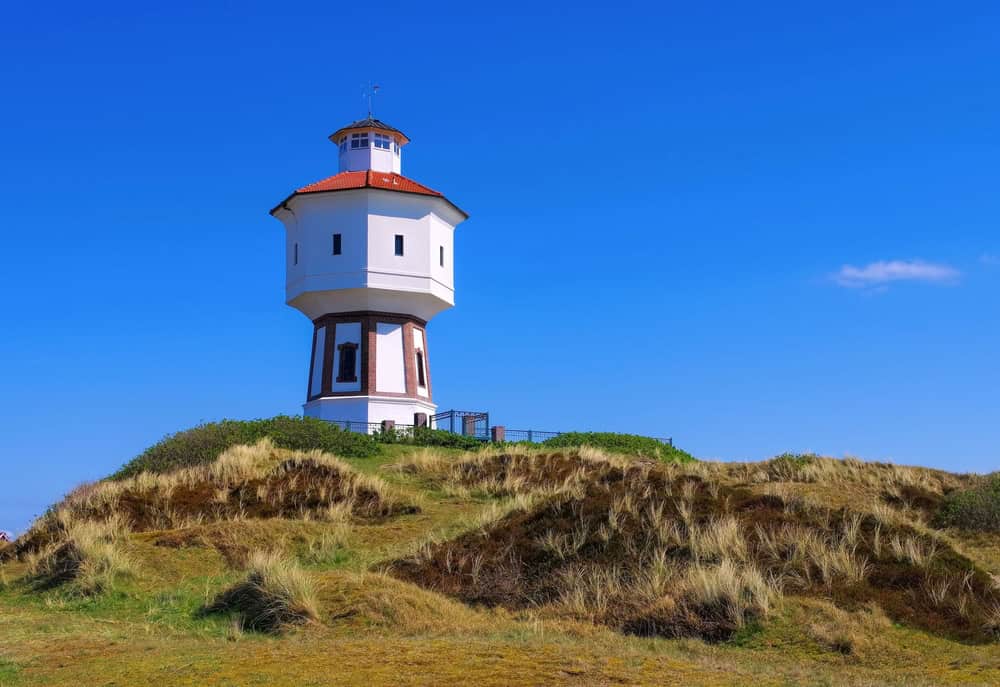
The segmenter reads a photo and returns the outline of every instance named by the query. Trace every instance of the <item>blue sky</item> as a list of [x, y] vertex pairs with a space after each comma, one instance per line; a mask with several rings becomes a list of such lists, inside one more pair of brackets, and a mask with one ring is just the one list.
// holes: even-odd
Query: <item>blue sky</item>
[[371, 79], [382, 85], [376, 113], [411, 136], [403, 173], [441, 191], [472, 215], [456, 236], [457, 305], [429, 327], [435, 394], [441, 408], [488, 409], [494, 422], [517, 428], [614, 430], [669, 436], [700, 457], [747, 460], [806, 450], [968, 471], [997, 470], [1000, 441], [1000, 193], [1000, 42], [1000, 10], [995, 3], [630, 3], [600, 6], [556, 5], [253, 3], [84, 4], [58, 2], [6, 7], [0, 29], [0, 181], [5, 245], [0, 254], [0, 457], [0, 528], [17, 531], [74, 484], [105, 475], [165, 434], [210, 419], [301, 412], [312, 325], [283, 302], [283, 229], [267, 212], [292, 189], [336, 172], [336, 150], [325, 135], [364, 113], [360, 86]]

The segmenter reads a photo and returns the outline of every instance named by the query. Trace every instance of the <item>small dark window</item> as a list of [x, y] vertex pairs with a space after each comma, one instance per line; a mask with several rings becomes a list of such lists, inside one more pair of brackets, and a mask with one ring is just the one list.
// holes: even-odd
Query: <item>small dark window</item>
[[439, 262], [441, 267], [444, 267], [444, 247], [440, 245], [439, 250]]
[[417, 375], [418, 385], [421, 387], [426, 387], [426, 383], [424, 365], [424, 357], [422, 351], [418, 350], [416, 352]]
[[395, 256], [404, 256], [404, 239], [403, 235], [395, 235]]
[[294, 243], [294, 249], [293, 264], [297, 265], [299, 261], [299, 248], [298, 243]]
[[341, 255], [342, 245], [342, 235], [339, 233], [335, 233], [333, 236], [333, 246], [332, 250], [334, 255]]
[[339, 360], [339, 367], [336, 381], [339, 383], [346, 382], [357, 382], [356, 365], [358, 344], [352, 343], [345, 343], [338, 346]]

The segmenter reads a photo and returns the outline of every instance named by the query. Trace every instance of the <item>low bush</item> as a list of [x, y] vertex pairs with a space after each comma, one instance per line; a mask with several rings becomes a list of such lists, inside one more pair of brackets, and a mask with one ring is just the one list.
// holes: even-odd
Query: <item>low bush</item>
[[397, 431], [391, 430], [377, 433], [373, 435], [376, 442], [387, 444], [402, 444], [426, 447], [433, 447], [454, 448], [466, 450], [474, 450], [483, 446], [483, 442], [473, 437], [442, 430], [420, 427], [416, 427], [411, 431]]
[[629, 455], [636, 455], [656, 458], [665, 462], [687, 463], [696, 460], [689, 453], [656, 439], [638, 435], [602, 432], [568, 432], [542, 442], [542, 446], [559, 448], [590, 446], [611, 452]]
[[160, 473], [180, 468], [214, 462], [226, 449], [236, 445], [254, 444], [265, 437], [271, 439], [275, 446], [295, 450], [311, 450], [316, 449], [346, 457], [369, 457], [377, 454], [379, 449], [373, 438], [368, 435], [346, 431], [329, 422], [309, 417], [276, 416], [272, 418], [245, 421], [229, 420], [202, 424], [166, 437], [123, 466], [111, 479], [120, 479], [133, 476], [145, 471]]
[[982, 483], [970, 489], [959, 491], [946, 495], [936, 518], [936, 525], [975, 531], [1000, 532], [1000, 473], [994, 473], [983, 479]]

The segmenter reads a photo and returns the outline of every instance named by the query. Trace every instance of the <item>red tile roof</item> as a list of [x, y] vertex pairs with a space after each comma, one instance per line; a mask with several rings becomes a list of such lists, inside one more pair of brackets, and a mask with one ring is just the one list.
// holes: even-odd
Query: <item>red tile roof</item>
[[441, 193], [434, 190], [396, 173], [380, 172], [372, 170], [343, 172], [298, 189], [294, 193], [307, 193], [362, 188], [374, 188], [442, 197]]
[[280, 204], [271, 210], [272, 214], [293, 197], [300, 194], [305, 194], [367, 188], [371, 188], [430, 196], [442, 198], [462, 214], [468, 217], [466, 213], [445, 198], [442, 194], [411, 179], [395, 173], [366, 170], [342, 172], [298, 189], [291, 194]]

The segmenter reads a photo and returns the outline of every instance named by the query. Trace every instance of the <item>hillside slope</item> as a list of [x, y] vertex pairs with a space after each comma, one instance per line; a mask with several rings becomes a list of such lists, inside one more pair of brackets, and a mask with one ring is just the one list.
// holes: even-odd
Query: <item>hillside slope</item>
[[318, 451], [294, 451], [266, 441], [226, 450], [218, 460], [154, 474], [137, 473], [77, 490], [51, 511], [0, 556], [0, 685], [460, 684], [896, 684], [1000, 684], [1000, 533], [934, 528], [945, 500], [981, 483], [977, 478], [913, 468], [793, 455], [758, 464], [663, 463], [645, 458], [605, 454], [592, 448], [495, 448], [473, 453], [394, 445], [374, 456], [336, 458]]

